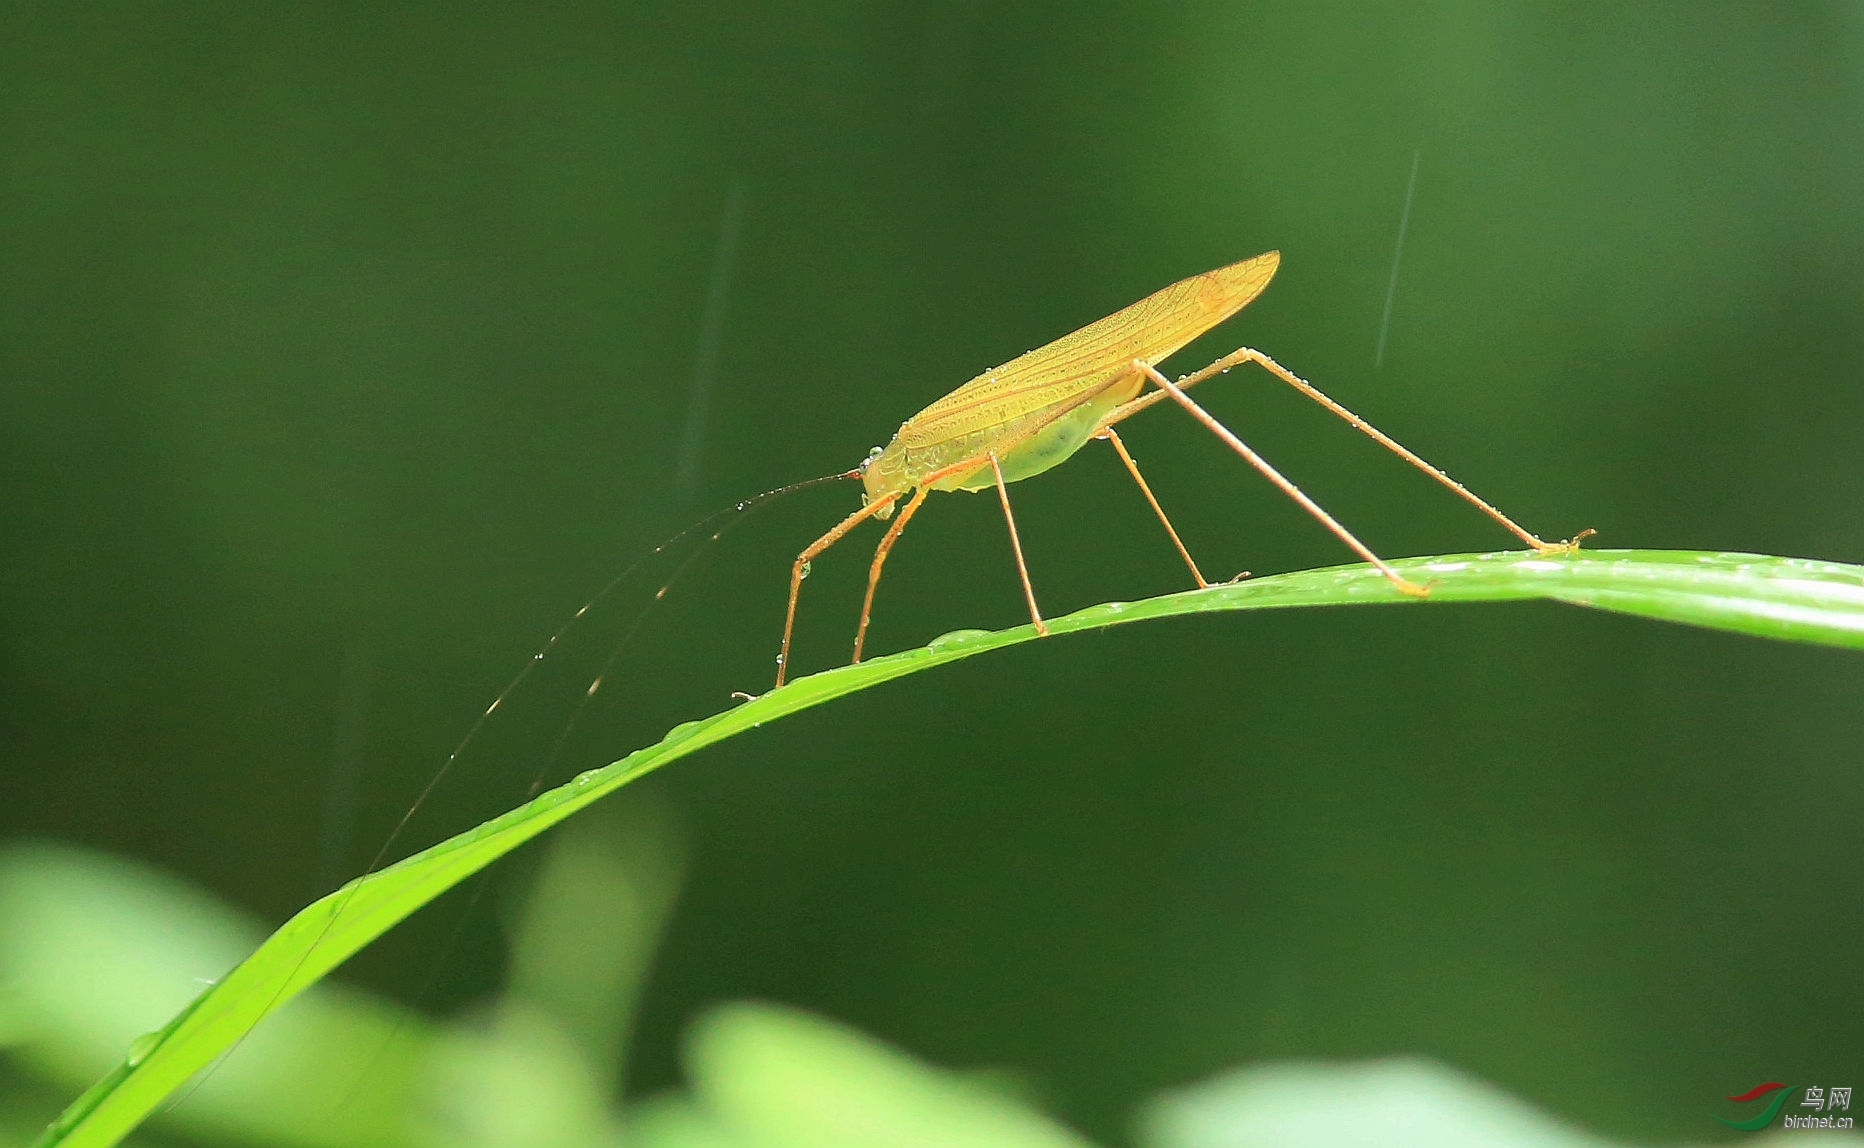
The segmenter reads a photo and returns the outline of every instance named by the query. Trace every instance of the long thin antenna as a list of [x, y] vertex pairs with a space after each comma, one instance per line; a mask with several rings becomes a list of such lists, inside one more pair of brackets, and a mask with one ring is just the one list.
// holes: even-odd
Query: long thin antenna
[[[765, 503], [795, 492], [831, 482], [861, 477], [858, 469], [800, 481], [766, 491], [714, 513], [676, 533], [612, 579], [565, 621], [536, 651], [476, 719], [404, 813], [364, 869], [332, 909], [317, 938], [300, 955], [291, 974], [282, 981], [260, 1017], [271, 1014], [288, 986], [349, 906], [367, 878], [380, 870], [390, 853], [416, 815], [450, 773], [463, 752], [502, 705], [591, 610], [622, 585], [649, 560], [704, 530], [715, 540]], [[239, 1051], [252, 1029], [247, 1029], [179, 1094], [171, 1099], [164, 1110], [172, 1110], [188, 1100], [225, 1062]], [[646, 614], [696, 558], [694, 554], [681, 563], [623, 635], [623, 646], [636, 630]], [[602, 681], [596, 678], [570, 718], [573, 723]], [[604, 676], [620, 652], [619, 644], [602, 668]], [[553, 755], [568, 735], [567, 729], [558, 739]], [[533, 782], [530, 792], [534, 795], [541, 783]]]
[[[365, 878], [380, 868], [400, 836], [497, 709], [525, 682], [533, 671], [584, 616], [652, 558], [700, 531], [714, 532], [714, 537], [743, 520], [743, 514], [769, 501], [800, 490], [834, 481], [860, 476], [858, 470], [817, 477], [766, 491], [712, 514], [672, 536], [614, 578], [582, 606], [547, 639], [485, 709], [478, 716], [406, 812], [402, 816], [363, 874]], [[675, 570], [675, 578], [691, 564], [690, 559]], [[332, 911], [331, 922], [343, 911], [341, 905]], [[352, 890], [360, 887], [360, 878]]]
[[1394, 305], [1396, 289], [1411, 209], [1421, 161], [1421, 147], [1414, 151], [1395, 248], [1375, 357], [1375, 370], [1382, 366]]

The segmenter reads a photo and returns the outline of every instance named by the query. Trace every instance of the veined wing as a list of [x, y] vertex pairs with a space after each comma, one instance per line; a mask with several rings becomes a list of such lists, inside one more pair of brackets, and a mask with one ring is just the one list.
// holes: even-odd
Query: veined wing
[[1158, 362], [1247, 305], [1266, 287], [1279, 265], [1279, 253], [1271, 251], [1173, 284], [1113, 314], [978, 376], [918, 413], [903, 425], [896, 439], [905, 447], [920, 448], [1018, 421], [1034, 411], [1088, 398], [1094, 391], [1124, 375], [1132, 359]]

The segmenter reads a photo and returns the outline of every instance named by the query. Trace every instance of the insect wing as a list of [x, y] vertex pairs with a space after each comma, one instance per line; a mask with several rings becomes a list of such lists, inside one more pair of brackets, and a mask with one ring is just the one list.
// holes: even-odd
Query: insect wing
[[985, 429], [1013, 423], [1041, 409], [1066, 410], [1126, 373], [1126, 368], [1135, 358], [1157, 363], [1245, 306], [1265, 289], [1279, 265], [1279, 252], [1270, 252], [1174, 283], [1125, 308], [983, 374], [921, 411], [902, 428], [901, 438], [929, 445]]

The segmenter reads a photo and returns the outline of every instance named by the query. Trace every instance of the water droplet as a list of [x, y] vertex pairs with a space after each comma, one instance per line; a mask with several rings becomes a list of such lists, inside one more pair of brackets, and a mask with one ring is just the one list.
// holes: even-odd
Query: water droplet
[[812, 573], [812, 563], [808, 561], [804, 561], [798, 570], [798, 579], [805, 579]]
[[124, 1062], [126, 1066], [134, 1068], [142, 1063], [160, 1044], [163, 1038], [163, 1033], [158, 1031], [143, 1034], [132, 1041], [125, 1055]]
[[928, 643], [927, 648], [934, 651], [944, 651], [967, 644], [981, 637], [989, 637], [991, 632], [979, 629], [961, 629], [938, 636]]
[[1086, 608], [1078, 612], [1087, 619], [1094, 620], [1116, 617], [1124, 612], [1130, 607], [1131, 603], [1115, 601], [1097, 604]]
[[776, 656], [776, 664], [781, 667], [785, 661], [784, 655], [780, 653]]
[[742, 501], [736, 504], [736, 510], [741, 511], [745, 511], [750, 503]]

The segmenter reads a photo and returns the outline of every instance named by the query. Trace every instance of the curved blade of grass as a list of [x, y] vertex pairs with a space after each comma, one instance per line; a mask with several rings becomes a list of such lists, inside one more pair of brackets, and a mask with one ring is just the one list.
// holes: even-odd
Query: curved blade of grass
[[[1032, 626], [995, 632], [966, 631], [945, 635], [924, 647], [812, 675], [710, 718], [675, 727], [663, 740], [547, 793], [500, 817], [345, 886], [300, 911], [226, 978], [205, 992], [167, 1026], [137, 1041], [123, 1064], [79, 1098], [37, 1142], [41, 1148], [114, 1145], [174, 1089], [233, 1045], [250, 1027], [399, 921], [464, 878], [590, 803], [654, 769], [740, 732], [883, 682], [1035, 638]], [[1351, 565], [1268, 577], [1129, 603], [1105, 603], [1049, 622], [1056, 635], [1146, 619], [1219, 611], [1305, 606], [1388, 603], [1429, 609], [1450, 602], [1546, 599], [1768, 637], [1864, 649], [1864, 567], [1766, 556], [1664, 551], [1596, 551], [1576, 555], [1476, 554], [1394, 561], [1404, 576], [1431, 585], [1428, 600], [1405, 599], [1369, 566]]]

